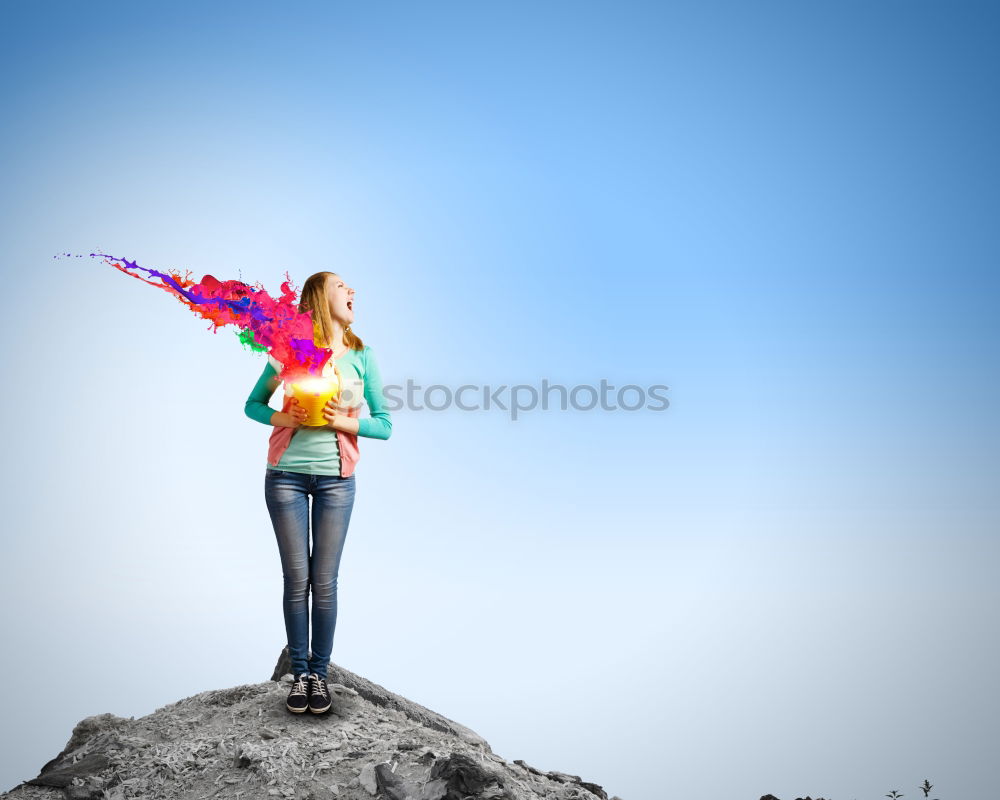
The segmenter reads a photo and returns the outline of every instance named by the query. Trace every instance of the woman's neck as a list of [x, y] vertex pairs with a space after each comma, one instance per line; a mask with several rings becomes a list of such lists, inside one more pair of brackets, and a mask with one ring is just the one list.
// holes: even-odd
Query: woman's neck
[[334, 323], [334, 334], [331, 338], [327, 346], [329, 350], [330, 348], [335, 354], [339, 354], [346, 346], [344, 343], [344, 330], [338, 323]]

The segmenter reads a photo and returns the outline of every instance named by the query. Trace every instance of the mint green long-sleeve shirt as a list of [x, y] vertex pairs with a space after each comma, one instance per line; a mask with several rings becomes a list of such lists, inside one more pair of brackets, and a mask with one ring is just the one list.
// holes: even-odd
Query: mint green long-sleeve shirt
[[[387, 440], [391, 434], [392, 423], [383, 394], [383, 384], [377, 361], [370, 347], [366, 345], [361, 351], [350, 349], [335, 362], [344, 383], [342, 405], [358, 405], [362, 396], [368, 407], [370, 416], [358, 419], [359, 425], [358, 436]], [[296, 429], [276, 468], [289, 471], [319, 474], [340, 475], [340, 459], [337, 432], [331, 428], [302, 426]], [[275, 410], [267, 404], [280, 383], [277, 377], [281, 364], [271, 357], [245, 403], [246, 416], [269, 426]]]

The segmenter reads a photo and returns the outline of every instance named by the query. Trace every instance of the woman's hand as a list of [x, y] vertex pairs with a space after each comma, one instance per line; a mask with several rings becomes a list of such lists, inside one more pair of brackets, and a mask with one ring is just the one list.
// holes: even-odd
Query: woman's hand
[[335, 430], [342, 430], [348, 432], [352, 432], [349, 423], [345, 426], [344, 419], [350, 419], [348, 413], [350, 407], [339, 405], [339, 399], [330, 399], [324, 407], [323, 414], [327, 421], [327, 426]]
[[290, 400], [289, 414], [297, 427], [305, 423], [308, 416], [307, 410], [298, 401], [294, 396]]
[[288, 412], [274, 412], [271, 419], [271, 425], [279, 427], [299, 428], [307, 418], [308, 414], [305, 408], [298, 404], [296, 399], [293, 396], [290, 401]]

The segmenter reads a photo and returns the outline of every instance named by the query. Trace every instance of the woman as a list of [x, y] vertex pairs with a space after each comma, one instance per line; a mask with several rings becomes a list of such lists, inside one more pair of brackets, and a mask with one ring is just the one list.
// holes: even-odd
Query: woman
[[[270, 437], [265, 482], [265, 499], [277, 541], [284, 579], [283, 612], [294, 681], [285, 704], [292, 713], [323, 713], [332, 706], [327, 679], [337, 614], [337, 575], [355, 497], [354, 467], [360, 457], [357, 436], [388, 440], [392, 422], [383, 397], [381, 376], [372, 350], [352, 331], [354, 291], [335, 273], [321, 271], [309, 277], [303, 286], [298, 311], [311, 313], [315, 332], [314, 345], [334, 351], [323, 374], [339, 373], [342, 389], [339, 403], [332, 400], [324, 408], [325, 426], [303, 426], [307, 411], [287, 391], [281, 412], [275, 412], [267, 404], [279, 384], [280, 363], [271, 356], [247, 401], [244, 412], [251, 418], [274, 427]], [[361, 396], [368, 405], [370, 418], [359, 418]], [[309, 652], [309, 590], [312, 595], [311, 656]], [[311, 495], [312, 551], [308, 545]]]

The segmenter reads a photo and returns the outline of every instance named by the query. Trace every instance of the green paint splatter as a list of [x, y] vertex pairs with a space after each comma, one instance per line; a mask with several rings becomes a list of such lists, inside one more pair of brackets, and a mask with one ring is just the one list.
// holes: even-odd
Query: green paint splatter
[[257, 342], [254, 336], [254, 332], [250, 328], [246, 328], [237, 332], [236, 334], [245, 350], [248, 345], [254, 352], [265, 352], [270, 348]]

